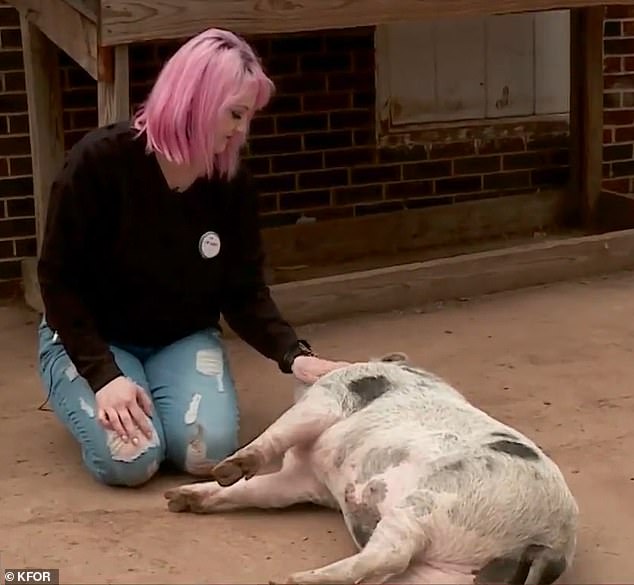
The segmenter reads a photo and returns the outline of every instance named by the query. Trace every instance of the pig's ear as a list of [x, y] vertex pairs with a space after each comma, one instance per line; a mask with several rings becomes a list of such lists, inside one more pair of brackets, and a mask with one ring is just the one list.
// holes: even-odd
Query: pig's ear
[[380, 362], [395, 362], [404, 363], [408, 362], [409, 359], [406, 353], [400, 352], [395, 352], [387, 354], [380, 358]]

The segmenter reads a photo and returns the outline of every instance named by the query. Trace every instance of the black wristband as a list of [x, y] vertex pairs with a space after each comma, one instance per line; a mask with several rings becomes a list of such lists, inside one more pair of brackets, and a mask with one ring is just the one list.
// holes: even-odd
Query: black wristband
[[280, 370], [284, 373], [288, 374], [292, 373], [292, 365], [295, 358], [301, 355], [310, 356], [315, 356], [315, 354], [307, 341], [303, 340], [298, 340], [284, 355], [279, 365]]

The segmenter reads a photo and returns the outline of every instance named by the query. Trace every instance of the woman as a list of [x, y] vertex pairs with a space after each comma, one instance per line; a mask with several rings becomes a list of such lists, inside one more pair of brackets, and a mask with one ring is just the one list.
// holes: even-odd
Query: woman
[[132, 120], [93, 130], [74, 146], [52, 188], [38, 272], [45, 312], [39, 331], [40, 372], [55, 413], [80, 444], [84, 463], [95, 478], [108, 485], [139, 485], [151, 478], [165, 459], [187, 472], [197, 475], [238, 447], [238, 412], [236, 394], [221, 340], [218, 322], [221, 313], [235, 332], [262, 355], [277, 362], [282, 371], [308, 383], [343, 363], [318, 359], [281, 316], [264, 282], [262, 246], [258, 227], [257, 194], [239, 158], [253, 114], [267, 104], [274, 88], [248, 44], [227, 31], [211, 29], [190, 40], [167, 62], [146, 102]]

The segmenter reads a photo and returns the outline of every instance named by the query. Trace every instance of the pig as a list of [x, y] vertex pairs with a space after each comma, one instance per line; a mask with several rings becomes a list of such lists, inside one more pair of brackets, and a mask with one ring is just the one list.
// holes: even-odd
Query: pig
[[[454, 386], [431, 372], [411, 364], [406, 354], [397, 353], [364, 362], [352, 363], [327, 374], [301, 392], [294, 404], [261, 434], [211, 469], [212, 478], [166, 490], [167, 507], [172, 512], [215, 513], [250, 507], [277, 509], [299, 503], [311, 503], [340, 511], [357, 551], [354, 555], [323, 566], [291, 574], [284, 582], [299, 584], [414, 583], [461, 583], [552, 584], [572, 565], [577, 541], [579, 507], [558, 465], [532, 440], [471, 404]], [[264, 467], [282, 461], [278, 471], [263, 474]]]

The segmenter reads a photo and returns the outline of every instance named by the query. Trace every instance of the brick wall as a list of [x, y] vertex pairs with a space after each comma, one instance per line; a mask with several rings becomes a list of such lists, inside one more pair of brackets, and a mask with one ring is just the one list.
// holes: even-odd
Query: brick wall
[[[566, 125], [530, 125], [496, 130], [489, 127], [421, 133], [415, 147], [377, 148], [375, 139], [373, 30], [358, 29], [350, 31], [330, 31], [252, 39], [279, 91], [267, 111], [254, 120], [248, 158], [259, 184], [265, 226], [272, 227], [296, 222], [304, 214], [321, 220], [427, 206], [564, 185], [568, 178], [568, 135]], [[17, 15], [13, 9], [0, 4], [0, 267], [0, 297], [19, 283], [19, 259], [35, 252], [32, 188], [24, 82]], [[96, 123], [96, 83], [68, 58], [62, 55], [64, 118], [67, 148]], [[131, 46], [131, 97], [134, 105], [143, 99], [162, 63], [179, 44], [174, 41]]]
[[604, 29], [604, 150], [603, 187], [609, 191], [626, 194], [634, 192], [634, 115], [634, 7], [626, 6], [611, 6], [607, 8]]

